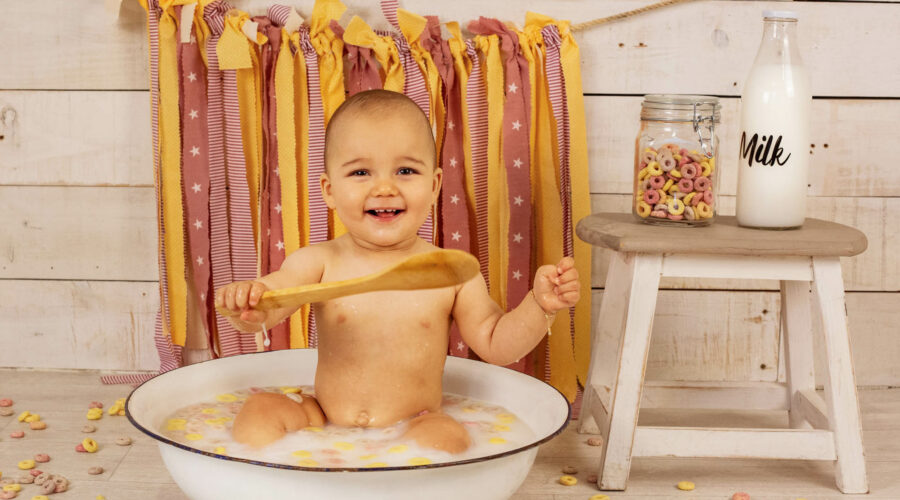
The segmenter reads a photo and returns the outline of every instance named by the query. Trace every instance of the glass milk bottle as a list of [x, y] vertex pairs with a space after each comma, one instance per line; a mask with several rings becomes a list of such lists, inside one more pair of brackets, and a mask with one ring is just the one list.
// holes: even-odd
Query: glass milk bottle
[[800, 227], [805, 219], [809, 160], [811, 96], [809, 78], [800, 58], [797, 43], [797, 17], [795, 13], [784, 11], [764, 11], [763, 37], [755, 60], [743, 90], [738, 164], [737, 221], [740, 226], [768, 229], [790, 229]]

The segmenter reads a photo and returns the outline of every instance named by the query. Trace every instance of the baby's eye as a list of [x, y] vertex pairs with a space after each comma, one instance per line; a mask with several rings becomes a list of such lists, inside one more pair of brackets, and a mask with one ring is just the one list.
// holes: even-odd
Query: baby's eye
[[397, 173], [400, 175], [413, 175], [419, 173], [414, 168], [406, 167], [402, 167], [398, 169]]
[[348, 176], [364, 176], [368, 175], [368, 171], [363, 169], [359, 169], [357, 170], [351, 171]]

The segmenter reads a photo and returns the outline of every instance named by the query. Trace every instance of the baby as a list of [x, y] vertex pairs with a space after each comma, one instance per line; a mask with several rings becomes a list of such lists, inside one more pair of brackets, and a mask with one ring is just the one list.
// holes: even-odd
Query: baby
[[[572, 307], [580, 299], [579, 282], [573, 259], [566, 257], [557, 264], [538, 267], [532, 291], [515, 309], [505, 313], [490, 297], [481, 274], [463, 284], [439, 289], [371, 292], [313, 304], [318, 336], [318, 364], [315, 379], [315, 397], [265, 393], [250, 395], [234, 422], [233, 435], [237, 441], [259, 447], [281, 438], [285, 433], [330, 422], [341, 426], [386, 427], [411, 417], [405, 437], [425, 447], [458, 453], [470, 446], [469, 434], [461, 424], [442, 412], [442, 372], [447, 354], [451, 321], [455, 321], [464, 340], [484, 361], [498, 365], [510, 364], [529, 352], [542, 339], [555, 312]], [[319, 181], [325, 203], [337, 213], [348, 232], [329, 241], [300, 248], [287, 257], [280, 269], [255, 281], [235, 282], [216, 291], [215, 303], [233, 312], [229, 320], [240, 332], [256, 332], [274, 326], [296, 311], [288, 309], [262, 311], [254, 308], [264, 291], [361, 277], [397, 263], [414, 254], [438, 249], [417, 236], [417, 232], [438, 198], [443, 172], [436, 165], [435, 144], [428, 119], [415, 103], [400, 93], [372, 89], [352, 96], [335, 112], [326, 130], [325, 158], [326, 170]]]

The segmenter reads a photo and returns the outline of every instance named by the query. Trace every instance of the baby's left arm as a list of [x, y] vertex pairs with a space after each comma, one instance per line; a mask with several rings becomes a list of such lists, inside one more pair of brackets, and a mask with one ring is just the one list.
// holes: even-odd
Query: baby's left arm
[[516, 308], [505, 314], [489, 295], [484, 279], [479, 275], [463, 285], [457, 294], [452, 314], [466, 343], [484, 360], [493, 364], [504, 365], [514, 362], [533, 349], [547, 331], [557, 312], [574, 306], [580, 298], [580, 285], [573, 258], [565, 257], [556, 265], [545, 265], [537, 269], [533, 288]]

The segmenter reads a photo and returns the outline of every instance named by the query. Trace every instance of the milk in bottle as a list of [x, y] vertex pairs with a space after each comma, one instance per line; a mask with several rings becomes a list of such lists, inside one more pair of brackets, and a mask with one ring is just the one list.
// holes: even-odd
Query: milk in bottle
[[740, 226], [770, 229], [789, 229], [802, 226], [805, 216], [810, 136], [809, 130], [811, 95], [808, 75], [800, 59], [796, 35], [797, 17], [795, 13], [784, 11], [764, 11], [763, 40], [743, 90], [738, 164], [737, 221]]

